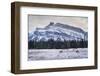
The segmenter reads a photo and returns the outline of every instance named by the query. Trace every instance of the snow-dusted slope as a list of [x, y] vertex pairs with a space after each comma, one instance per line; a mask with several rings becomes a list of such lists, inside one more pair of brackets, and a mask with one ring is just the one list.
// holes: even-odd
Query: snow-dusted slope
[[83, 30], [80, 28], [75, 27], [65, 24], [58, 23], [54, 24], [53, 22], [49, 22], [51, 23], [47, 26], [43, 28], [35, 28], [37, 29], [29, 33], [28, 34], [28, 40], [30, 41], [34, 41], [32, 40], [37, 41], [49, 41], [47, 40], [52, 39], [56, 41], [57, 40], [62, 41], [67, 40], [65, 41], [70, 40], [79, 40], [77, 41], [84, 39], [82, 40], [87, 40], [88, 38], [88, 33]]

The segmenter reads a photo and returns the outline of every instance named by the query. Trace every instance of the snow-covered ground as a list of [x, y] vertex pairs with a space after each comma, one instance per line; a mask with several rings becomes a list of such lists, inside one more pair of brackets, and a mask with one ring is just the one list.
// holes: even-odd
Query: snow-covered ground
[[36, 60], [51, 60], [64, 59], [75, 59], [88, 58], [88, 48], [80, 48], [74, 49], [76, 48], [72, 49], [32, 49], [28, 50], [28, 59], [29, 61]]

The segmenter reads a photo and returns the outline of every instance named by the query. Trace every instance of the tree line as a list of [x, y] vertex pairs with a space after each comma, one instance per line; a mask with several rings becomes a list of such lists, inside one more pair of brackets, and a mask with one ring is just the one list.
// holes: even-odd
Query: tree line
[[88, 41], [83, 40], [83, 39], [79, 41], [74, 40], [70, 41], [55, 41], [52, 39], [51, 39], [47, 41], [29, 41], [28, 44], [28, 49], [61, 49], [74, 48], [87, 48], [88, 46]]

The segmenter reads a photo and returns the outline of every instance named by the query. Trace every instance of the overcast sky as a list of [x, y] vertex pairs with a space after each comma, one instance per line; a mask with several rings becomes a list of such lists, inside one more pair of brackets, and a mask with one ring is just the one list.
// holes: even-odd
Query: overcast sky
[[86, 17], [76, 17], [72, 16], [74, 17], [68, 16], [51, 16], [37, 15], [28, 15], [28, 27], [30, 32], [36, 28], [38, 27], [42, 28], [46, 26], [51, 22], [58, 23], [69, 24], [69, 25], [81, 28], [86, 31], [88, 30], [88, 18]]

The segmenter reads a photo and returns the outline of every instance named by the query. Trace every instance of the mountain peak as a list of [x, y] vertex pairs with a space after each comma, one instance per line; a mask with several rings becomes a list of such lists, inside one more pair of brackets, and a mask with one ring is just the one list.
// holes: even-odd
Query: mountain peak
[[49, 26], [50, 25], [54, 25], [54, 22], [50, 22]]
[[[28, 40], [31, 40], [37, 38], [39, 39], [37, 40], [46, 39], [44, 40], [52, 39], [57, 40], [55, 39], [60, 38], [60, 40], [82, 40], [80, 39], [87, 40], [88, 38], [88, 33], [83, 30], [80, 28], [72, 26], [66, 24], [58, 23], [50, 22], [49, 25], [43, 28], [35, 28], [37, 29], [33, 32], [35, 33], [30, 33], [29, 36], [30, 39]], [[33, 35], [30, 35], [31, 34]]]

